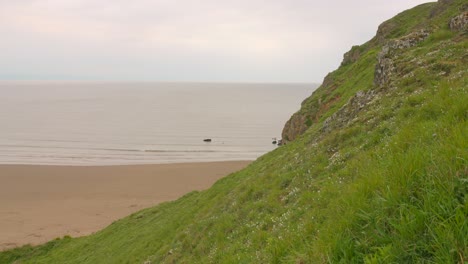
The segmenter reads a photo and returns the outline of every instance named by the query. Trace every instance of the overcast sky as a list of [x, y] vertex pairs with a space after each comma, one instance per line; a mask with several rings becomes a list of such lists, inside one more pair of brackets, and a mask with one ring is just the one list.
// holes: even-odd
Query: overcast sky
[[101, 0], [0, 0], [0, 79], [41, 80], [81, 80], [202, 81], [269, 82], [321, 82], [325, 75], [338, 67], [343, 55], [352, 45], [361, 44], [373, 37], [379, 24], [402, 11], [428, 1], [424, 0], [338, 0], [315, 1], [309, 0]]

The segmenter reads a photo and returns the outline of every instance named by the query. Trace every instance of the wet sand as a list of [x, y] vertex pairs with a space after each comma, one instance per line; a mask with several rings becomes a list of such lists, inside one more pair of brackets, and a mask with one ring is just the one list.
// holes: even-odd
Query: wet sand
[[174, 200], [191, 191], [209, 188], [215, 181], [231, 173], [246, 167], [251, 161], [230, 161], [226, 162], [189, 163], [173, 164], [97, 166], [50, 166], [28, 165], [0, 165], [0, 251], [27, 244], [39, 244], [64, 235], [77, 236], [88, 235], [105, 227], [114, 221], [141, 209], [152, 206], [164, 201]]

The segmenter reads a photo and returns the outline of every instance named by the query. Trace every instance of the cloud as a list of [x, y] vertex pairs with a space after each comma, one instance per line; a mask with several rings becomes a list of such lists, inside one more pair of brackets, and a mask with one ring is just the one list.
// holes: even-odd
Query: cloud
[[54, 74], [62, 76], [72, 75], [80, 78], [129, 79], [154, 78], [154, 71], [166, 72], [155, 79], [198, 80], [269, 81], [319, 81], [327, 71], [331, 71], [338, 64], [342, 54], [352, 45], [362, 43], [374, 35], [378, 24], [402, 10], [423, 2], [419, 0], [397, 0], [393, 1], [375, 0], [344, 1], [340, 0], [319, 1], [295, 0], [291, 1], [271, 0], [239, 0], [235, 1], [209, 0], [136, 0], [132, 1], [116, 0], [28, 0], [0, 1], [0, 33], [6, 39], [0, 43], [0, 49], [6, 53], [0, 62], [0, 79], [2, 72], [18, 76], [41, 75], [53, 78]]

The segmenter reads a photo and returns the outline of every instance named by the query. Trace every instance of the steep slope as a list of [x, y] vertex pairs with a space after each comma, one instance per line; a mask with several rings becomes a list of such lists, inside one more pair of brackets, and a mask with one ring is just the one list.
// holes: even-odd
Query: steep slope
[[322, 86], [307, 99], [285, 127], [285, 138], [292, 142], [260, 158], [245, 169], [222, 179], [207, 191], [190, 193], [178, 200], [141, 211], [114, 223], [107, 228], [88, 237], [59, 239], [37, 247], [25, 247], [0, 253], [0, 263], [166, 263], [421, 263], [463, 263], [468, 260], [468, 68], [467, 6], [463, 0], [446, 0], [419, 6], [398, 15], [380, 26], [376, 37], [364, 45], [354, 47], [345, 57], [341, 67], [326, 77]]

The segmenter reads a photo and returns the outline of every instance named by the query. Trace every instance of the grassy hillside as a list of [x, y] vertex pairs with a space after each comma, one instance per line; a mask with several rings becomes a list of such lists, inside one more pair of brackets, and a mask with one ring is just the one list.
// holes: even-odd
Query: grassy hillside
[[88, 237], [59, 239], [37, 247], [24, 247], [0, 253], [0, 263], [326, 263], [466, 263], [468, 259], [468, 54], [468, 37], [466, 29], [450, 29], [449, 22], [468, 8], [463, 0], [445, 1], [415, 7], [382, 24], [376, 37], [364, 45], [355, 47], [339, 69], [329, 75], [322, 86], [304, 102], [300, 114], [311, 118], [300, 119], [308, 128], [296, 135], [294, 141], [265, 155], [245, 169], [220, 180], [210, 190], [190, 193], [176, 201], [162, 204], [133, 214]]

